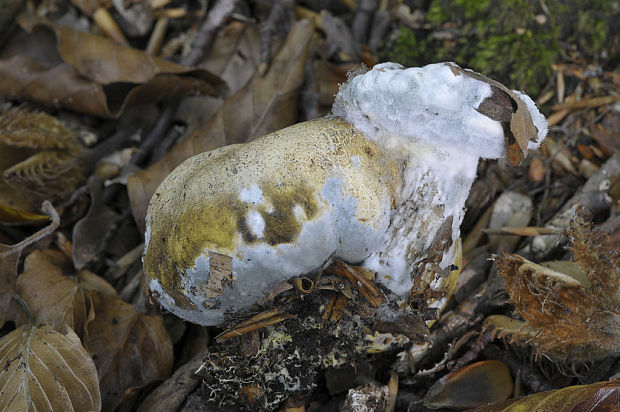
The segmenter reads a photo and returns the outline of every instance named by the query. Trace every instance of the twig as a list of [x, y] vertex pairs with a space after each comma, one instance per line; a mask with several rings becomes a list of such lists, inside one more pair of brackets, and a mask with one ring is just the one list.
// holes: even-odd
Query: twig
[[200, 28], [194, 41], [189, 55], [183, 60], [182, 64], [186, 66], [195, 66], [202, 61], [207, 52], [212, 45], [216, 33], [223, 23], [231, 14], [236, 4], [237, 0], [218, 0], [208, 14], [207, 17]]
[[186, 127], [177, 126], [173, 126], [166, 134], [162, 139], [159, 145], [154, 148], [151, 155], [151, 161], [155, 162], [165, 156], [168, 151], [186, 131]]
[[260, 31], [260, 49], [261, 47], [260, 62], [258, 68], [259, 73], [262, 75], [267, 71], [268, 65], [271, 59], [272, 37], [275, 31], [277, 25], [283, 22], [286, 24], [286, 31], [289, 31], [294, 19], [294, 0], [276, 0], [272, 6], [269, 16], [261, 26]]
[[358, 4], [354, 17], [352, 25], [352, 32], [354, 40], [359, 44], [365, 43], [368, 37], [369, 28], [373, 19], [373, 15], [377, 7], [377, 0], [361, 0]]
[[387, 10], [378, 10], [375, 14], [369, 37], [368, 44], [370, 49], [374, 52], [376, 52], [385, 40], [387, 32], [389, 28], [392, 21], [392, 13]]
[[164, 39], [168, 25], [168, 18], [164, 17], [160, 17], [157, 21], [150, 37], [146, 48], [145, 53], [149, 55], [156, 55], [158, 54]]
[[129, 127], [131, 128], [121, 129], [85, 153], [82, 160], [87, 168], [94, 168], [98, 160], [102, 158], [124, 146], [127, 140], [137, 131], [137, 127]]
[[147, 159], [151, 152], [166, 133], [172, 121], [178, 105], [176, 100], [170, 102], [162, 111], [155, 125], [148, 135], [141, 144], [137, 152], [132, 157], [130, 161], [133, 165], [142, 166]]

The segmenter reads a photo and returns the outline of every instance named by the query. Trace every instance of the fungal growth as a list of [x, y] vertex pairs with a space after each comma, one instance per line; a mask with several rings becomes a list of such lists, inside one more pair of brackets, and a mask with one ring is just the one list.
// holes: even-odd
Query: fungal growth
[[184, 319], [204, 325], [219, 325], [230, 315], [259, 303], [277, 285], [291, 278], [315, 272], [333, 257], [377, 272], [376, 280], [405, 300], [409, 295], [422, 262], [431, 262], [441, 269], [450, 268], [465, 204], [480, 158], [508, 157], [510, 163], [518, 163], [530, 149], [538, 147], [547, 133], [547, 122], [527, 95], [509, 90], [498, 83], [448, 62], [409, 69], [389, 62], [355, 76], [340, 88], [330, 116], [291, 126], [245, 144], [227, 146], [191, 157], [174, 170], [159, 186], [148, 209], [144, 263], [149, 289], [164, 307]]

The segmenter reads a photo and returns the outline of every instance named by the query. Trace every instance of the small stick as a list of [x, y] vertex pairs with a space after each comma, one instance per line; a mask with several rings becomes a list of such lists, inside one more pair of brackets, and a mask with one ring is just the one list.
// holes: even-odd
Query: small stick
[[183, 65], [188, 66], [195, 66], [201, 62], [212, 45], [216, 33], [223, 23], [231, 14], [236, 4], [237, 0], [218, 0], [211, 10], [200, 28], [198, 33], [192, 45], [190, 53], [183, 61]]
[[149, 41], [145, 50], [145, 53], [149, 55], [157, 55], [160, 49], [164, 39], [168, 25], [168, 17], [159, 17], [157, 21], [150, 36]]
[[100, 7], [92, 13], [92, 18], [100, 29], [109, 37], [117, 43], [125, 46], [130, 47], [128, 42], [123, 33], [117, 24], [107, 10], [106, 8]]

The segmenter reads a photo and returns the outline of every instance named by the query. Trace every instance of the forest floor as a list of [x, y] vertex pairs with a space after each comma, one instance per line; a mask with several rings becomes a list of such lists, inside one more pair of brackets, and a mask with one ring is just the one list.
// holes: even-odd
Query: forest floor
[[[617, 2], [589, 2], [571, 10], [571, 2], [516, 0], [510, 2], [370, 0], [312, 1], [277, 0], [195, 1], [0, 0], [0, 259], [0, 410], [202, 411], [243, 410], [318, 411], [355, 410], [386, 411], [465, 410], [505, 411], [512, 405], [520, 410], [611, 410], [620, 403], [620, 35]], [[297, 300], [274, 298], [261, 309], [271, 322], [251, 318], [253, 327], [233, 322], [216, 328], [189, 323], [162, 309], [149, 294], [142, 263], [146, 210], [155, 188], [175, 166], [192, 155], [234, 143], [244, 143], [284, 127], [328, 114], [339, 87], [352, 74], [387, 60], [413, 67], [450, 60], [530, 95], [550, 123], [544, 145], [513, 167], [504, 159], [482, 161], [468, 199], [461, 229], [459, 260], [440, 295], [421, 289], [415, 308], [418, 318], [404, 317], [387, 332], [364, 318], [377, 311], [382, 294], [369, 273], [336, 261], [324, 271], [357, 292], [352, 295], [326, 287]], [[417, 318], [429, 327], [413, 330]], [[352, 278], [369, 282], [358, 288]]]

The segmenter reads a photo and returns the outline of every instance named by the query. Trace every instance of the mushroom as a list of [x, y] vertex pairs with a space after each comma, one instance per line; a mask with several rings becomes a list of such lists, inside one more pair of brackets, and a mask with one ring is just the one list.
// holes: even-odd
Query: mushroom
[[527, 95], [509, 90], [498, 83], [448, 62], [408, 69], [396, 63], [385, 63], [350, 78], [338, 91], [331, 115], [285, 128], [248, 143], [232, 145], [193, 156], [177, 167], [160, 185], [150, 203], [146, 220], [144, 263], [148, 287], [159, 302], [177, 316], [202, 325], [220, 325], [231, 314], [250, 308], [285, 280], [318, 270], [332, 257], [376, 271], [378, 282], [405, 299], [413, 285], [415, 268], [431, 257], [441, 269], [450, 267], [468, 192], [475, 178], [479, 159], [508, 156], [516, 162], [544, 140], [548, 123]]

